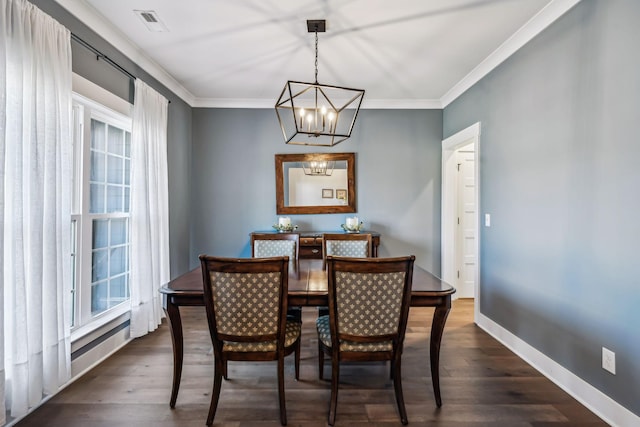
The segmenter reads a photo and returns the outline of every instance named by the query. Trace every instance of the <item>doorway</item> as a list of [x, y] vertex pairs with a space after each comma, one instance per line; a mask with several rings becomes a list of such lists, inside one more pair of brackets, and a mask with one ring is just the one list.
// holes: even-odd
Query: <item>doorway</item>
[[[444, 140], [442, 144], [442, 231], [441, 238], [442, 278], [458, 289], [453, 298], [479, 298], [479, 164], [477, 160], [479, 149], [480, 123], [476, 123]], [[478, 314], [478, 304], [475, 304], [475, 313]]]

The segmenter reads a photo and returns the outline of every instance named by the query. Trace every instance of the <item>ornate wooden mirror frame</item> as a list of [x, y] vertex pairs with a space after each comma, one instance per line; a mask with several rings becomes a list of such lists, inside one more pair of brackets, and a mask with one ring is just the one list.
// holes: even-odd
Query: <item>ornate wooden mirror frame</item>
[[[320, 214], [343, 213], [352, 213], [356, 212], [356, 194], [355, 171], [355, 153], [308, 153], [306, 154], [275, 154], [275, 161], [276, 191], [276, 210], [277, 214]], [[324, 161], [331, 162], [346, 161], [346, 203], [344, 204], [313, 206], [291, 206], [285, 205], [285, 200], [289, 199], [285, 195], [289, 192], [288, 183], [288, 177], [285, 177], [285, 163], [296, 163], [300, 164], [313, 161]], [[323, 177], [313, 177], [321, 179]]]

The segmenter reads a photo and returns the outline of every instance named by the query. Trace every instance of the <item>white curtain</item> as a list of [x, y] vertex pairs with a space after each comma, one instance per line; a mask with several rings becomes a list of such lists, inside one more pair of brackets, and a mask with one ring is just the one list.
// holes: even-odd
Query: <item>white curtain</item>
[[132, 308], [130, 329], [131, 337], [138, 337], [156, 329], [163, 316], [159, 287], [169, 281], [170, 275], [169, 262], [168, 187], [167, 156], [167, 134], [168, 100], [139, 79], [136, 78], [132, 134], [132, 144], [131, 213], [131, 304]]
[[71, 51], [69, 31], [26, 0], [0, 0], [0, 240], [0, 301], [3, 311], [0, 320], [0, 403], [0, 425], [4, 422], [6, 408], [14, 418], [24, 415], [46, 395], [54, 393], [70, 378], [70, 301], [71, 296], [70, 217], [71, 177], [70, 173], [71, 135]]

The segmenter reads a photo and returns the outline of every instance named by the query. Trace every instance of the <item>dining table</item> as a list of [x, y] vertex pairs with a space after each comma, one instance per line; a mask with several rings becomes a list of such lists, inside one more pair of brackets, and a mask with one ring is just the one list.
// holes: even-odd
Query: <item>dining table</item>
[[[410, 307], [434, 307], [430, 337], [430, 369], [436, 405], [441, 408], [442, 402], [439, 381], [439, 361], [441, 342], [447, 317], [451, 307], [451, 297], [457, 291], [454, 287], [421, 267], [414, 265]], [[169, 320], [173, 349], [174, 364], [173, 369], [173, 381], [169, 407], [175, 408], [181, 379], [184, 353], [182, 324], [180, 312], [180, 306], [204, 306], [204, 293], [201, 267], [197, 267], [172, 280], [160, 288], [163, 299], [163, 308]], [[300, 259], [297, 271], [290, 270], [288, 281], [288, 306], [309, 307], [328, 306], [328, 284], [327, 273], [322, 260], [312, 259]]]

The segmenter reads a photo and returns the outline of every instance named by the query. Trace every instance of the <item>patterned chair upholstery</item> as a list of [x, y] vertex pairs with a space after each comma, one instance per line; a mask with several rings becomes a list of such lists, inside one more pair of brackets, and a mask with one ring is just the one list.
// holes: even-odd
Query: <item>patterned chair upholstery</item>
[[296, 246], [294, 241], [290, 240], [256, 240], [254, 243], [254, 256], [258, 258], [265, 258], [277, 256], [289, 256], [290, 260], [295, 260], [296, 256]]
[[369, 249], [367, 240], [329, 240], [326, 244], [326, 254], [330, 255], [348, 257], [363, 258], [368, 257]]
[[214, 353], [214, 383], [207, 423], [211, 425], [214, 419], [221, 388], [222, 378], [227, 378], [227, 361], [277, 361], [281, 425], [286, 425], [286, 413], [284, 393], [284, 356], [295, 352], [295, 378], [299, 377], [301, 323], [287, 318], [288, 258], [283, 256], [257, 259], [222, 258], [200, 255], [203, 278], [205, 306]]
[[408, 423], [403, 397], [401, 379], [401, 357], [410, 303], [414, 256], [391, 258], [370, 258], [362, 259], [343, 257], [336, 257], [329, 255], [327, 259], [329, 302], [329, 314], [317, 318], [319, 378], [323, 378], [324, 358], [325, 353], [332, 358], [332, 384], [329, 417], [329, 425], [334, 425], [336, 414], [340, 361], [376, 361], [387, 360], [391, 361], [391, 371], [400, 417], [403, 424]]

